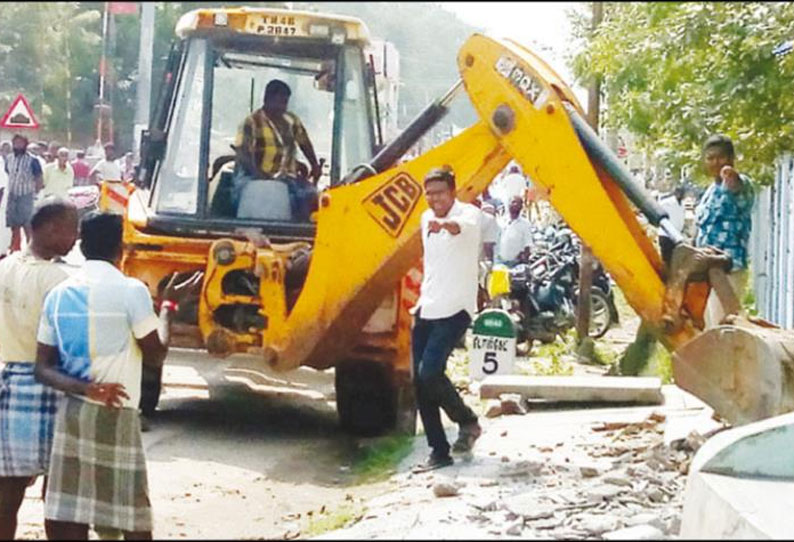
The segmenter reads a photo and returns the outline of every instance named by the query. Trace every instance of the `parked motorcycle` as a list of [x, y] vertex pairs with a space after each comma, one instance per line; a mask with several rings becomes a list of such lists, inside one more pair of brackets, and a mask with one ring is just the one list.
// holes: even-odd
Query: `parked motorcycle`
[[88, 185], [86, 186], [77, 186], [69, 189], [67, 193], [68, 198], [77, 208], [79, 217], [82, 218], [85, 214], [98, 209], [100, 196], [100, 189], [95, 185]]
[[[490, 296], [489, 307], [503, 309], [514, 319], [517, 331], [517, 343], [528, 343], [530, 347], [535, 340], [545, 343], [553, 342], [558, 335], [563, 335], [576, 324], [576, 291], [577, 267], [576, 258], [569, 255], [554, 257], [547, 255], [530, 264], [521, 264], [511, 268], [501, 265], [494, 266], [488, 277], [488, 288]], [[591, 314], [590, 337], [597, 338], [603, 336], [612, 323], [608, 297], [598, 288], [593, 286], [591, 293]]]

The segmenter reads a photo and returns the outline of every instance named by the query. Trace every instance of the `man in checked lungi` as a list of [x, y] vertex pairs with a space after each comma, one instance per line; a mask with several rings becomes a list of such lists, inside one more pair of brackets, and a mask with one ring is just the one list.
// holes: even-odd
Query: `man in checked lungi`
[[184, 295], [195, 294], [203, 276], [199, 271], [177, 286], [175, 273], [163, 291], [159, 319], [155, 314], [148, 287], [137, 279], [126, 277], [118, 268], [122, 252], [122, 218], [118, 215], [92, 212], [81, 220], [80, 248], [87, 261], [76, 274], [54, 288], [45, 299], [39, 327], [36, 361], [36, 379], [66, 393], [56, 418], [45, 504], [45, 517], [51, 523], [50, 539], [87, 539], [89, 524], [104, 530], [119, 529], [126, 539], [152, 539], [152, 517], [138, 410], [141, 388], [142, 362], [158, 368], [166, 357], [171, 317]]
[[38, 475], [47, 475], [55, 416], [59, 393], [37, 382], [34, 377], [34, 366], [36, 350], [36, 336], [42, 304], [45, 296], [52, 288], [68, 277], [68, 266], [58, 260], [72, 249], [77, 236], [78, 215], [75, 206], [67, 201], [55, 198], [42, 201], [33, 213], [31, 221], [32, 234], [31, 242], [21, 251], [13, 253], [0, 262], [0, 357], [5, 363], [0, 376], [0, 540], [14, 539], [17, 523], [17, 514], [23, 500], [26, 489]]

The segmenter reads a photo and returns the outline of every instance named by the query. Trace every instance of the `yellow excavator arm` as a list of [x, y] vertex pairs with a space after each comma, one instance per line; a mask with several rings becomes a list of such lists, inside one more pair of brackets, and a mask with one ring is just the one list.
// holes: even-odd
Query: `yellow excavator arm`
[[[408, 162], [396, 164], [401, 155], [441, 115], [461, 87], [460, 83], [423, 113], [368, 164], [364, 164], [348, 177], [346, 184], [332, 188], [321, 196], [312, 260], [302, 292], [291, 311], [272, 316], [264, 337], [266, 359], [275, 367], [286, 369], [303, 364], [322, 366], [319, 358], [338, 358], [351, 348], [373, 311], [421, 255], [419, 216], [426, 208], [421, 180], [431, 168], [449, 164], [458, 178], [458, 198], [470, 203], [513, 158], [548, 194], [549, 201], [610, 273], [631, 305], [668, 349], [708, 355], [713, 346], [729, 344], [702, 331], [702, 316], [710, 280], [726, 262], [723, 256], [704, 254], [682, 244], [677, 248], [671, 272], [666, 272], [658, 254], [636, 218], [632, 204], [679, 241], [681, 236], [669, 227], [663, 212], [627, 175], [584, 124], [582, 110], [571, 90], [543, 60], [518, 44], [474, 34], [463, 44], [457, 60], [463, 86], [481, 120], [445, 143]], [[765, 329], [762, 338], [748, 321], [741, 326], [744, 339], [730, 347], [754, 351], [740, 359], [720, 349], [722, 359], [698, 359], [675, 357], [674, 372], [678, 384], [701, 397], [731, 421], [742, 422], [765, 417], [788, 408], [792, 390], [781, 348], [764, 351], [780, 330]], [[746, 361], [755, 375], [763, 373], [774, 398], [758, 388], [743, 366]]]

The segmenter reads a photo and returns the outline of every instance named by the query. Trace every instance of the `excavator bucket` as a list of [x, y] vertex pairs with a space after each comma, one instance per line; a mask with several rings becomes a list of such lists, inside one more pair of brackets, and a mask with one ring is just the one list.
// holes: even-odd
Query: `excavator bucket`
[[715, 412], [733, 425], [741, 425], [788, 412], [794, 410], [794, 332], [777, 328], [766, 327], [737, 316], [732, 316], [727, 319], [728, 324], [715, 327], [706, 330], [677, 349], [673, 355], [673, 367], [676, 384], [699, 398], [711, 406]]

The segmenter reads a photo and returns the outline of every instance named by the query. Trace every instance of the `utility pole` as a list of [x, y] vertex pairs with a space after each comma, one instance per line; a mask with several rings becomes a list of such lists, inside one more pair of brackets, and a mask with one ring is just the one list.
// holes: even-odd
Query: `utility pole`
[[107, 65], [108, 29], [110, 13], [109, 12], [109, 2], [105, 2], [102, 23], [102, 49], [99, 68], [99, 85], [97, 111], [97, 134], [96, 145], [101, 148], [103, 142], [102, 138], [103, 132], [103, 118], [106, 106], [105, 101], [105, 91], [107, 71]]
[[[594, 260], [591, 250], [582, 242], [580, 256], [578, 309], [576, 326], [578, 341], [581, 346], [589, 334], [591, 307], [591, 295], [593, 266]], [[599, 124], [600, 96], [600, 77], [596, 76], [590, 83], [588, 90], [588, 109], [587, 113], [588, 121], [594, 131], [598, 134]], [[594, 35], [603, 17], [603, 3], [595, 0], [592, 4], [592, 21], [591, 31]]]
[[154, 32], [155, 14], [155, 2], [141, 2], [140, 35], [137, 94], [137, 104], [133, 138], [134, 142], [134, 151], [137, 161], [139, 157], [141, 136], [141, 131], [148, 127], [150, 112]]

